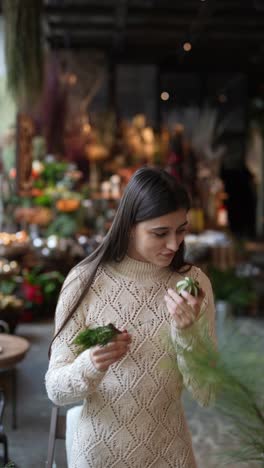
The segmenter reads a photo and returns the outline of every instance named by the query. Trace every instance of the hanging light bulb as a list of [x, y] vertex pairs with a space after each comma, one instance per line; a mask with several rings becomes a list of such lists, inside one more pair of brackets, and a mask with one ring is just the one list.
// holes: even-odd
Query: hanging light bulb
[[163, 91], [161, 94], [161, 100], [165, 101], [169, 100], [170, 95], [169, 94], [167, 91]]
[[191, 51], [192, 47], [192, 46], [190, 42], [186, 42], [183, 44], [183, 48], [185, 52], [187, 52]]

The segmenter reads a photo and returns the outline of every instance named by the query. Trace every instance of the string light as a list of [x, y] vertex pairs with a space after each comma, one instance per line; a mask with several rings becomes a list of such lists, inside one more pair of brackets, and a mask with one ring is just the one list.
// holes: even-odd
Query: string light
[[191, 51], [192, 47], [191, 43], [189, 42], [185, 42], [183, 46], [184, 51], [188, 52]]
[[85, 123], [83, 126], [83, 132], [86, 134], [90, 133], [91, 129], [91, 125], [89, 123]]
[[165, 91], [161, 93], [161, 96], [160, 96], [163, 101], [167, 101], [169, 98], [170, 97], [168, 92]]
[[77, 82], [77, 76], [73, 73], [71, 74], [69, 74], [68, 79], [68, 81], [69, 85], [74, 86]]

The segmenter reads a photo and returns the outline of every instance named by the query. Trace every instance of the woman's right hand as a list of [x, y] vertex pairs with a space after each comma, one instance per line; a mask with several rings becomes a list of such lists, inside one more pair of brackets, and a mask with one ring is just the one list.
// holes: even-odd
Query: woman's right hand
[[92, 348], [90, 353], [91, 359], [96, 369], [100, 371], [106, 371], [109, 367], [109, 366], [113, 364], [119, 360], [126, 355], [129, 349], [129, 345], [131, 342], [131, 336], [125, 331], [118, 335], [111, 341], [107, 345], [103, 346], [96, 346]]

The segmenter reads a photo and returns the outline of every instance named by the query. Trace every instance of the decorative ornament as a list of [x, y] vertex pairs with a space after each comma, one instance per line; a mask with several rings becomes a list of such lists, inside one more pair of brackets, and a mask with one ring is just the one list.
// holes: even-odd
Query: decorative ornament
[[176, 289], [178, 294], [181, 294], [182, 291], [186, 291], [190, 294], [196, 297], [199, 295], [200, 289], [199, 283], [195, 280], [191, 278], [186, 276], [183, 280], [178, 281], [176, 285]]

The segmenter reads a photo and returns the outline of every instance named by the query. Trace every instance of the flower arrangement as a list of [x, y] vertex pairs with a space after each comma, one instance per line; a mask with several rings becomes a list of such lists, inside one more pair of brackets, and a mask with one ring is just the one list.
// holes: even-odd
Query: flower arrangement
[[74, 235], [80, 226], [81, 229], [83, 219], [81, 202], [85, 194], [76, 190], [76, 185], [82, 176], [81, 172], [77, 170], [75, 166], [66, 162], [58, 161], [48, 155], [44, 161], [34, 160], [32, 164], [32, 189], [30, 197], [26, 196], [18, 198], [13, 209], [15, 220], [23, 226], [33, 224], [39, 226], [41, 233], [45, 236], [54, 234], [60, 237], [70, 237]]
[[40, 265], [29, 270], [24, 270], [18, 274], [2, 279], [0, 283], [0, 311], [5, 320], [9, 323], [11, 331], [13, 331], [18, 321], [31, 321], [34, 316], [39, 317], [41, 314], [54, 311], [57, 301], [59, 293], [65, 277], [60, 272], [55, 270], [51, 271], [45, 271], [44, 266]]
[[43, 272], [41, 267], [35, 267], [31, 270], [23, 273], [23, 281], [21, 286], [21, 290], [22, 296], [25, 301], [25, 307], [27, 310], [31, 310], [38, 306], [52, 305], [56, 303], [58, 295], [65, 277], [58, 271], [53, 271]]
[[8, 327], [8, 332], [13, 333], [15, 329], [17, 324], [20, 319], [24, 309], [24, 300], [19, 292], [20, 284], [20, 277], [16, 275], [1, 279], [0, 285], [0, 319], [7, 323]]
[[23, 305], [23, 301], [22, 300], [17, 298], [16, 296], [12, 295], [2, 294], [0, 291], [0, 311], [8, 309], [19, 309]]

